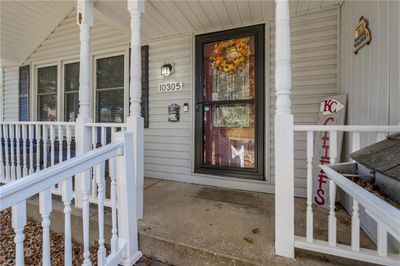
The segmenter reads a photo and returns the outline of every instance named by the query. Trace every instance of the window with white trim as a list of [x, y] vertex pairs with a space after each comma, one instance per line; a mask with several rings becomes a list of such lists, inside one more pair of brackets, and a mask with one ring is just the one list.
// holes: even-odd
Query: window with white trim
[[96, 122], [115, 122], [119, 123], [124, 121], [124, 55], [98, 59], [96, 61]]
[[64, 121], [74, 122], [78, 116], [79, 106], [79, 77], [80, 65], [79, 62], [64, 64]]
[[57, 81], [57, 67], [55, 64], [54, 66], [42, 67], [37, 69], [37, 105], [38, 109], [37, 118], [38, 121], [57, 121], [57, 90], [58, 86]]

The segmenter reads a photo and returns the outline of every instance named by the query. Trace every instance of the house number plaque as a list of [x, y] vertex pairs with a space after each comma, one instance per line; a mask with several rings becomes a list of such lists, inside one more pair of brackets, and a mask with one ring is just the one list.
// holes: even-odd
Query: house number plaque
[[182, 91], [183, 89], [183, 83], [181, 82], [166, 82], [164, 83], [160, 83], [158, 86], [158, 92], [167, 92]]

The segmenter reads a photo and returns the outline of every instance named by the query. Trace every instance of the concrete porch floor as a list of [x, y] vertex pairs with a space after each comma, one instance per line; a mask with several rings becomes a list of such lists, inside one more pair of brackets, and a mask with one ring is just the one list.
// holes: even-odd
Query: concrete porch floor
[[[274, 255], [274, 195], [233, 190], [146, 178], [145, 182], [144, 205], [144, 217], [139, 222], [139, 241], [140, 248], [144, 254], [174, 265], [324, 265], [367, 265], [364, 263], [296, 250], [296, 260], [291, 260]], [[337, 212], [338, 226], [338, 243], [350, 244], [351, 218], [340, 208]], [[314, 233], [316, 239], [327, 240], [328, 213], [322, 209], [314, 209]], [[305, 215], [306, 203], [305, 199], [295, 198], [295, 229], [296, 235], [305, 236]], [[362, 232], [361, 247], [374, 248], [374, 244]]]
[[[139, 248], [146, 256], [164, 262], [170, 265], [185, 266], [266, 265], [367, 265], [366, 263], [303, 251], [296, 249], [296, 260], [276, 256], [274, 252], [274, 195], [268, 194], [226, 189], [178, 182], [146, 178], [144, 194], [144, 218], [138, 221], [139, 237]], [[351, 244], [351, 218], [343, 209], [337, 208], [337, 233], [338, 243]], [[327, 240], [328, 226], [328, 212], [320, 208], [314, 208], [314, 238], [323, 240]], [[301, 236], [305, 236], [306, 220], [306, 200], [301, 198], [295, 198], [295, 234]], [[51, 214], [51, 230], [62, 235], [64, 231], [64, 223], [63, 204], [56, 195], [53, 199], [53, 210]], [[74, 207], [72, 211], [72, 234], [75, 242], [82, 243], [82, 210]], [[92, 204], [90, 210], [90, 245], [95, 245], [98, 238], [97, 206]], [[40, 224], [41, 220], [38, 205], [38, 197], [28, 200], [27, 214]], [[111, 210], [106, 208], [105, 223], [105, 236], [107, 243], [111, 236]], [[361, 247], [375, 249], [375, 244], [361, 231]], [[142, 265], [149, 263], [143, 262], [137, 265]]]

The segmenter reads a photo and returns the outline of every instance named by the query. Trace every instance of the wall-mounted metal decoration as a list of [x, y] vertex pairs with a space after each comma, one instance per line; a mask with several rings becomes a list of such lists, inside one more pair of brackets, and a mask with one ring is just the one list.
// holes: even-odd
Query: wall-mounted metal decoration
[[370, 44], [371, 40], [371, 33], [368, 27], [368, 21], [362, 16], [354, 30], [354, 37], [353, 50], [356, 55], [360, 49], [367, 44]]
[[173, 103], [168, 106], [168, 121], [171, 122], [178, 122], [179, 120], [179, 116], [180, 106], [177, 104]]

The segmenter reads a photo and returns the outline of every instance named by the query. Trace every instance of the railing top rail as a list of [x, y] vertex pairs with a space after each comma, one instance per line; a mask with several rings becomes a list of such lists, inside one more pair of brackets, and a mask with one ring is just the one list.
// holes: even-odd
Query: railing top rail
[[84, 124], [87, 126], [94, 127], [106, 127], [117, 128], [126, 127], [126, 124], [124, 123], [102, 123], [90, 122], [92, 123], [88, 123]]
[[315, 132], [324, 131], [333, 131], [354, 132], [400, 132], [400, 126], [376, 126], [356, 125], [294, 125], [294, 131], [317, 131]]
[[340, 187], [347, 193], [352, 197], [358, 201], [370, 214], [375, 214], [376, 218], [385, 223], [387, 227], [392, 229], [391, 231], [399, 234], [400, 226], [400, 211], [395, 207], [362, 188], [361, 187], [337, 172], [333, 169], [331, 165], [320, 165], [321, 169]]
[[0, 211], [1, 211], [36, 194], [49, 188], [57, 184], [106, 160], [123, 154], [123, 148], [124, 144], [120, 142], [104, 145], [103, 147], [93, 150], [71, 159], [60, 163], [54, 166], [45, 169], [41, 171], [12, 182], [8, 183], [0, 188]]
[[75, 126], [76, 124], [76, 122], [72, 122], [54, 121], [2, 121], [0, 124], [11, 125], [54, 125], [59, 126], [57, 125], [66, 126]]

